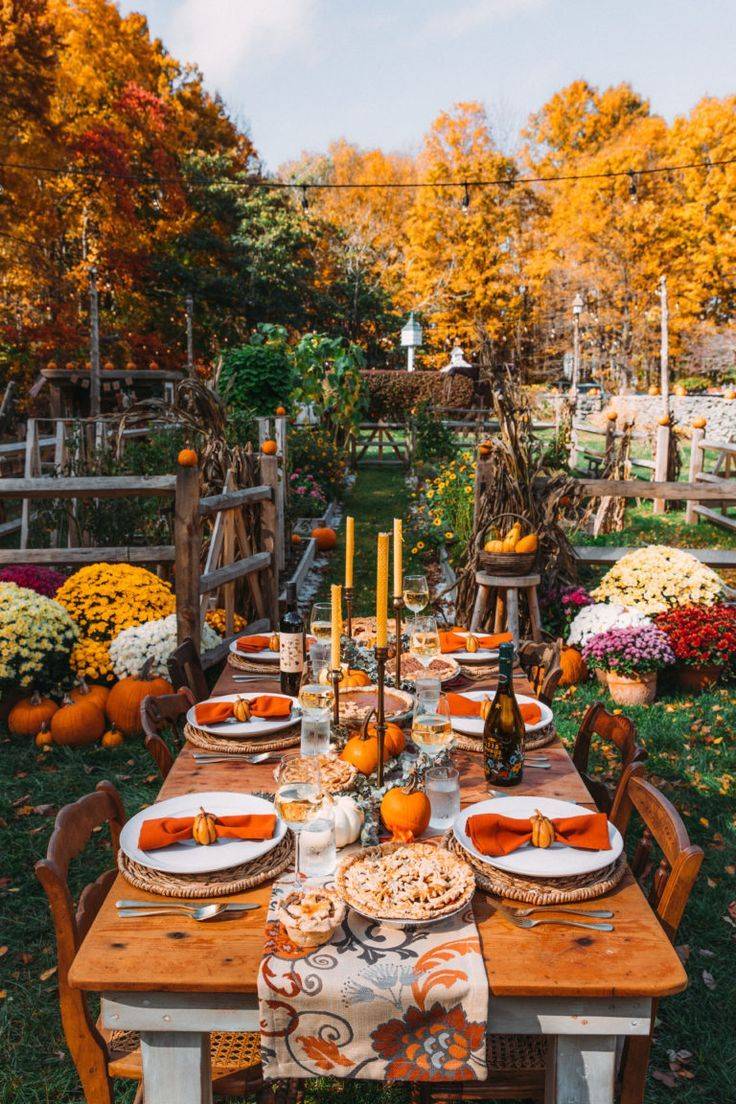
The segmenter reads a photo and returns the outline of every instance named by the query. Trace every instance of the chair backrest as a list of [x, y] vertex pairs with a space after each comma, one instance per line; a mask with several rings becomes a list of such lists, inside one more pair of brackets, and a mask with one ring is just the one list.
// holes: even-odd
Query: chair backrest
[[192, 639], [187, 637], [170, 655], [167, 662], [170, 679], [174, 689], [178, 691], [183, 687], [189, 687], [198, 702], [204, 700], [209, 696], [209, 690], [198, 652]]
[[[684, 822], [671, 802], [645, 777], [643, 763], [631, 763], [624, 771], [610, 818], [622, 834], [626, 836], [634, 810], [639, 815], [644, 827], [633, 854], [630, 865], [633, 874], [648, 892], [648, 899], [670, 939], [674, 941], [683, 913], [705, 855], [699, 846], [691, 844]], [[661, 853], [660, 862], [656, 862], [655, 843]]]
[[196, 703], [194, 695], [188, 687], [184, 686], [175, 694], [156, 696], [147, 695], [140, 705], [140, 714], [146, 748], [153, 758], [163, 778], [167, 776], [173, 764], [174, 758], [168, 746], [161, 736], [162, 731], [172, 728], [181, 736], [187, 711]]
[[[625, 770], [633, 763], [642, 762], [647, 758], [647, 752], [637, 741], [637, 730], [633, 722], [622, 714], [614, 714], [607, 711], [601, 702], [595, 702], [587, 709], [576, 736], [572, 757], [575, 766], [582, 777], [598, 808], [606, 813], [610, 813]], [[589, 775], [589, 758], [592, 738], [594, 734], [615, 745], [621, 757], [621, 770], [612, 794], [606, 783]]]
[[119, 835], [126, 818], [120, 796], [110, 782], [99, 782], [95, 791], [64, 807], [58, 813], [45, 858], [36, 863], [35, 872], [48, 897], [56, 936], [58, 989], [62, 1022], [67, 1043], [88, 1100], [112, 1103], [112, 1092], [107, 1069], [107, 1048], [93, 1021], [83, 991], [70, 988], [68, 976], [74, 957], [116, 876], [116, 869], [108, 870], [82, 890], [76, 906], [70, 891], [68, 877], [70, 863], [79, 856], [89, 842], [95, 829], [108, 824], [114, 855], [118, 848]]
[[560, 660], [562, 642], [559, 640], [543, 642], [526, 641], [521, 643], [519, 649], [519, 661], [534, 690], [535, 695], [546, 704], [551, 706], [554, 696], [562, 675]]

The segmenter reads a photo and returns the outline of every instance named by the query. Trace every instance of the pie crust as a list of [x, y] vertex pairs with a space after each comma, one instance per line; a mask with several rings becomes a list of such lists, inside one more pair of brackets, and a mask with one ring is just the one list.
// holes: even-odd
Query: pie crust
[[320, 777], [322, 788], [326, 793], [333, 794], [344, 792], [352, 788], [358, 772], [356, 768], [350, 763], [337, 757], [326, 755], [320, 755], [319, 759], [320, 767]]
[[328, 942], [337, 928], [344, 918], [346, 910], [344, 902], [332, 892], [320, 889], [316, 890], [294, 891], [281, 901], [279, 906], [278, 917], [284, 927], [291, 942], [300, 947], [316, 947]]
[[378, 919], [428, 921], [458, 911], [471, 900], [475, 889], [474, 875], [471, 866], [457, 856], [432, 844], [422, 842], [409, 844], [389, 843], [364, 850], [349, 856], [337, 867], [335, 890], [345, 902], [362, 914]]

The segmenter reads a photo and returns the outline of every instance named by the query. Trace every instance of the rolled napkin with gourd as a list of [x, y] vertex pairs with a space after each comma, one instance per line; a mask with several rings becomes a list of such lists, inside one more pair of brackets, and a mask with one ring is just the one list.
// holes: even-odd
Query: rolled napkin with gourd
[[545, 849], [555, 842], [580, 850], [608, 850], [610, 846], [607, 817], [605, 813], [584, 814], [576, 816], [557, 818], [546, 818], [540, 812], [531, 818], [518, 819], [492, 813], [470, 816], [466, 823], [466, 831], [476, 849], [482, 854], [494, 857], [510, 854], [528, 843]]
[[[251, 717], [268, 720], [287, 719], [291, 713], [292, 703], [289, 698], [273, 695], [263, 694], [251, 699], [246, 699], [249, 707]], [[226, 722], [235, 715], [234, 708], [237, 702], [214, 700], [200, 703], [195, 706], [195, 720], [198, 725], [212, 725]]]
[[195, 817], [168, 817], [147, 819], [143, 822], [139, 836], [139, 847], [145, 851], [160, 849], [196, 838], [194, 828], [196, 822], [206, 817], [206, 823], [201, 826], [207, 833], [206, 841], [197, 839], [197, 842], [213, 843], [215, 838], [228, 838], [259, 841], [273, 838], [277, 817], [273, 814], [247, 814], [218, 817], [212, 814], [202, 812]]
[[[468, 640], [466, 636], [461, 634], [468, 630], [456, 629], [449, 631], [439, 630], [441, 653], [446, 654], [468, 650]], [[472, 634], [480, 649], [491, 650], [498, 648], [500, 644], [509, 642], [513, 640], [512, 632], [493, 634]]]
[[[484, 707], [489, 705], [492, 699], [490, 695], [481, 700], [473, 700], [460, 693], [448, 692], [446, 696], [451, 715], [455, 717], [478, 718], [483, 717]], [[518, 703], [521, 716], [526, 725], [533, 725], [541, 721], [542, 713], [540, 705], [534, 701], [526, 703]]]

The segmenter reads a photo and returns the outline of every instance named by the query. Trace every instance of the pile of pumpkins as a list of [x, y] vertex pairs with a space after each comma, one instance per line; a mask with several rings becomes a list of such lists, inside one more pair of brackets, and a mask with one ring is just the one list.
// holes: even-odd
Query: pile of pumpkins
[[134, 735], [141, 732], [140, 707], [145, 696], [158, 696], [172, 692], [172, 685], [161, 677], [152, 677], [144, 670], [139, 677], [124, 677], [110, 689], [100, 685], [89, 685], [83, 681], [63, 697], [61, 704], [36, 692], [16, 703], [8, 715], [8, 727], [12, 734], [34, 739], [37, 746], [42, 747], [53, 745], [76, 747], [90, 745], [100, 740], [104, 747], [113, 748], [122, 745], [125, 735]]
[[490, 530], [486, 535], [486, 540], [483, 547], [485, 553], [532, 553], [538, 550], [538, 535], [534, 532], [522, 536], [522, 522], [517, 520], [505, 534], [499, 538]]

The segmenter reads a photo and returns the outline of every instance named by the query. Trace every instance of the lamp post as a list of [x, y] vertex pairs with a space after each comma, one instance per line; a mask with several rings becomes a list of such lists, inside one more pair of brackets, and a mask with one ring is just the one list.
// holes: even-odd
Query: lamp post
[[573, 365], [570, 390], [570, 398], [573, 404], [577, 398], [577, 390], [580, 374], [580, 316], [583, 310], [584, 302], [580, 293], [577, 293], [572, 304], [573, 330]]
[[188, 294], [185, 299], [186, 321], [186, 337], [187, 359], [187, 372], [190, 377], [194, 375], [194, 358], [193, 335], [193, 312], [194, 304], [192, 295]]
[[412, 311], [407, 322], [401, 330], [401, 346], [407, 348], [407, 371], [410, 372], [414, 371], [414, 352], [416, 348], [421, 347], [423, 338], [421, 325], [415, 319]]

